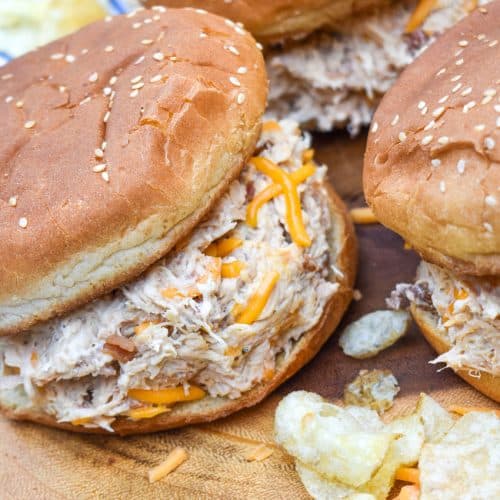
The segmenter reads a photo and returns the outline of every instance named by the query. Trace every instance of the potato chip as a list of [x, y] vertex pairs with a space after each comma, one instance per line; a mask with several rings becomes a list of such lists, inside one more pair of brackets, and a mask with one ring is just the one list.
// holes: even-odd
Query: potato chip
[[380, 310], [365, 315], [356, 321], [347, 326], [341, 335], [339, 340], [339, 344], [346, 355], [359, 359], [371, 358], [392, 345], [407, 332], [411, 321], [409, 313], [405, 311]]
[[329, 480], [314, 471], [299, 461], [296, 461], [296, 469], [303, 484], [307, 491], [314, 499], [319, 500], [376, 500], [373, 495], [365, 493], [360, 493], [355, 489], [337, 482]]
[[451, 428], [454, 424], [455, 421], [449, 413], [432, 398], [421, 392], [416, 408], [416, 412], [420, 417], [424, 427], [426, 442], [435, 442], [442, 438]]
[[484, 413], [472, 412], [459, 419], [445, 436], [437, 442], [427, 443], [423, 446], [419, 464], [420, 472], [421, 500], [429, 500], [438, 498], [442, 500], [469, 499], [495, 499], [500, 498], [500, 418], [493, 413]]
[[302, 391], [289, 394], [281, 401], [276, 411], [275, 429], [277, 442], [283, 446], [293, 456], [329, 479], [338, 480], [349, 486], [359, 486], [369, 480], [380, 466], [395, 436], [389, 432], [379, 431], [371, 431], [369, 427], [360, 423], [354, 416], [344, 409], [326, 402], [320, 396]]

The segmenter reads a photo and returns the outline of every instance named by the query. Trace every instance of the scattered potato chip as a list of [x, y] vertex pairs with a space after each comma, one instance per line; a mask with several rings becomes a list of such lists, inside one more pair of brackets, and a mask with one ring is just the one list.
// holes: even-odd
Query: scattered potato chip
[[369, 427], [360, 423], [354, 416], [344, 409], [327, 402], [317, 395], [303, 391], [298, 391], [290, 394], [281, 401], [276, 411], [275, 428], [276, 440], [292, 455], [328, 479], [337, 479], [349, 486], [359, 486], [367, 482], [379, 468], [395, 436], [385, 431], [370, 431]]
[[450, 429], [454, 424], [454, 420], [448, 412], [433, 399], [425, 394], [421, 392], [416, 408], [416, 412], [420, 417], [424, 427], [426, 442], [435, 442], [442, 438]]
[[372, 357], [392, 345], [407, 332], [410, 324], [410, 314], [406, 311], [380, 310], [368, 314], [348, 325], [341, 335], [339, 340], [339, 344], [346, 355], [359, 359], [364, 359]]
[[319, 500], [376, 500], [372, 494], [360, 493], [355, 489], [351, 487], [343, 485], [340, 483], [328, 480], [299, 461], [296, 464], [296, 469], [303, 484], [307, 491], [314, 499]]
[[377, 412], [371, 409], [365, 407], [359, 406], [348, 406], [344, 409], [355, 418], [362, 425], [367, 429], [373, 432], [383, 431], [385, 425], [380, 418]]
[[394, 399], [400, 389], [397, 380], [389, 370], [379, 370], [375, 369], [370, 371], [366, 370], [361, 370], [356, 378], [344, 388], [344, 400], [347, 405], [357, 405], [370, 408], [381, 414], [393, 406]]
[[442, 500], [469, 499], [495, 499], [500, 498], [500, 418], [493, 413], [482, 413], [472, 412], [460, 418], [442, 439], [434, 443], [426, 443], [423, 447], [419, 462], [420, 474], [421, 500], [429, 500], [438, 498]]

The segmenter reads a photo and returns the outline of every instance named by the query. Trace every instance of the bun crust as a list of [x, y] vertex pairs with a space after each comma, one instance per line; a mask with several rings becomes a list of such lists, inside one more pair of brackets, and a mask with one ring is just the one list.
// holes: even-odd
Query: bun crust
[[[437, 322], [434, 316], [427, 311], [412, 305], [411, 310], [413, 316], [424, 336], [431, 346], [440, 354], [449, 350], [450, 346], [449, 344], [439, 331], [437, 327]], [[459, 370], [454, 372], [479, 391], [496, 402], [500, 403], [500, 382], [499, 378], [485, 372], [480, 371], [480, 378], [472, 377], [467, 370]]]
[[141, 0], [145, 6], [162, 5], [169, 7], [197, 7], [228, 18], [236, 22], [240, 22], [259, 40], [265, 43], [280, 41], [289, 37], [305, 35], [322, 28], [328, 27], [355, 14], [364, 12], [376, 6], [387, 4], [389, 0], [233, 0], [229, 2], [222, 0]]
[[443, 35], [411, 65], [405, 70], [395, 85], [386, 95], [375, 114], [368, 140], [364, 164], [364, 188], [367, 201], [381, 222], [398, 233], [427, 260], [457, 272], [475, 275], [500, 275], [500, 122], [498, 75], [492, 69], [500, 58], [500, 2], [492, 2], [467, 17]]
[[184, 9], [154, 9], [96, 23], [25, 56], [0, 69], [0, 108], [4, 125], [0, 146], [0, 284], [0, 335], [16, 333], [87, 302], [133, 278], [169, 251], [211, 208], [254, 150], [260, 131], [260, 120], [265, 108], [267, 83], [263, 58], [251, 35], [215, 16]]
[[[211, 421], [224, 417], [241, 409], [249, 407], [258, 403], [312, 359], [336, 328], [351, 300], [357, 265], [357, 246], [353, 226], [343, 203], [333, 189], [329, 187], [329, 195], [335, 230], [331, 235], [332, 260], [344, 276], [339, 281], [340, 287], [326, 307], [321, 318], [316, 326], [302, 336], [294, 346], [290, 355], [286, 360], [282, 357], [278, 358], [277, 368], [272, 379], [253, 388], [238, 399], [216, 398], [207, 397], [199, 401], [179, 404], [170, 412], [151, 419], [136, 421], [120, 417], [112, 425], [118, 435], [146, 433], [174, 428], [192, 424]], [[108, 433], [102, 429], [89, 429], [82, 426], [75, 426], [68, 423], [59, 423], [50, 416], [25, 410], [15, 410], [4, 406], [0, 408], [7, 417], [19, 420], [28, 420], [63, 429], [85, 433]]]

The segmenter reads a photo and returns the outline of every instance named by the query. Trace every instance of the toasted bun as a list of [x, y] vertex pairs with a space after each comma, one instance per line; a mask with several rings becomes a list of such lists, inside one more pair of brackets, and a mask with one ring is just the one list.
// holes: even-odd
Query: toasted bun
[[500, 275], [500, 126], [499, 75], [493, 68], [500, 59], [500, 2], [496, 1], [477, 10], [443, 35], [411, 65], [404, 72], [383, 100], [375, 115], [368, 140], [364, 166], [364, 188], [367, 201], [381, 222], [398, 233], [427, 260], [461, 273], [477, 275]]
[[[420, 328], [424, 336], [433, 348], [440, 354], [449, 350], [451, 346], [443, 336], [438, 328], [437, 317], [431, 313], [422, 309], [412, 305], [411, 310], [413, 317]], [[467, 370], [459, 370], [455, 372], [464, 380], [488, 397], [500, 403], [500, 379], [491, 374], [481, 371], [479, 378], [471, 376]]]
[[[321, 318], [315, 327], [301, 337], [294, 346], [291, 353], [286, 359], [282, 356], [278, 357], [276, 370], [272, 379], [253, 388], [238, 399], [216, 398], [207, 397], [199, 401], [177, 404], [171, 412], [160, 415], [154, 418], [136, 421], [120, 417], [111, 425], [119, 435], [145, 433], [174, 428], [196, 423], [207, 422], [224, 417], [241, 409], [255, 405], [259, 402], [313, 358], [338, 325], [351, 299], [357, 264], [357, 247], [352, 223], [342, 202], [333, 190], [329, 188], [331, 207], [335, 230], [331, 233], [331, 257], [336, 266], [343, 274], [343, 278], [336, 278], [341, 286], [326, 306]], [[13, 404], [4, 401], [1, 410], [10, 418], [21, 420], [29, 420], [51, 426], [78, 432], [91, 433], [107, 433], [102, 429], [89, 429], [82, 426], [75, 426], [68, 423], [59, 423], [52, 417], [20, 408], [16, 409], [12, 408]]]
[[386, 4], [390, 0], [229, 0], [141, 0], [145, 6], [162, 5], [169, 7], [191, 7], [200, 8], [241, 23], [261, 42], [268, 43], [275, 41], [280, 41], [286, 38], [308, 34], [322, 28], [331, 26], [358, 13], [365, 12], [375, 6]]
[[[14, 61], [0, 70], [0, 110], [4, 124], [0, 141], [0, 285], [0, 334], [13, 334], [91, 300], [138, 275], [162, 256], [204, 216], [239, 172], [254, 149], [260, 130], [260, 120], [265, 108], [267, 84], [263, 59], [251, 35], [227, 25], [222, 18], [189, 10], [163, 9], [112, 18], [92, 25]], [[105, 163], [109, 182], [92, 169]], [[97, 150], [105, 140], [107, 144], [104, 153]]]

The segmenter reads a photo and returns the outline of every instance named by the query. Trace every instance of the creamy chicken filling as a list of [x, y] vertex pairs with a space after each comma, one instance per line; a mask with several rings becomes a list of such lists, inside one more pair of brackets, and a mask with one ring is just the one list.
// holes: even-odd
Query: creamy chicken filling
[[[15, 394], [24, 407], [50, 414], [60, 421], [77, 421], [89, 426], [100, 425], [111, 430], [109, 426], [115, 416], [123, 415], [142, 404], [128, 395], [130, 389], [161, 389], [183, 386], [187, 395], [192, 384], [212, 396], [235, 398], [274, 375], [278, 355], [288, 356], [295, 342], [319, 321], [326, 304], [337, 290], [335, 260], [331, 246], [332, 220], [325, 184], [325, 167], [317, 167], [312, 176], [297, 185], [305, 228], [312, 242], [309, 247], [299, 246], [292, 240], [287, 223], [284, 195], [276, 196], [259, 208], [257, 228], [250, 227], [245, 221], [248, 204], [260, 192], [270, 185], [270, 179], [249, 163], [209, 216], [178, 248], [137, 280], [66, 316], [42, 324], [21, 335], [0, 339], [0, 397], [4, 400]], [[257, 155], [273, 160], [284, 172], [297, 171], [310, 156], [310, 137], [302, 135], [294, 122], [284, 121], [261, 135]], [[238, 321], [250, 307], [269, 276], [278, 276], [259, 316], [248, 324]], [[210, 244], [225, 241], [226, 249], [217, 253]]]
[[[323, 131], [328, 131], [338, 127], [347, 127], [351, 134], [357, 134], [360, 128], [369, 124], [374, 111], [384, 93], [388, 91], [402, 70], [445, 30], [455, 24], [471, 10], [470, 0], [437, 0], [422, 24], [406, 33], [406, 27], [418, 4], [418, 0], [404, 0], [366, 16], [344, 22], [327, 33], [319, 33], [294, 43], [288, 42], [269, 51], [266, 58], [270, 84], [268, 115], [276, 117], [291, 117], [303, 126]], [[479, 0], [478, 4], [487, 3], [487, 0]]]
[[500, 278], [482, 278], [458, 276], [443, 268], [422, 261], [417, 270], [417, 280], [415, 284], [399, 284], [388, 301], [389, 306], [399, 309], [414, 304], [436, 316], [439, 331], [452, 347], [433, 361], [436, 363], [444, 363], [451, 368], [468, 370], [471, 375], [480, 377], [480, 370], [500, 377]]

